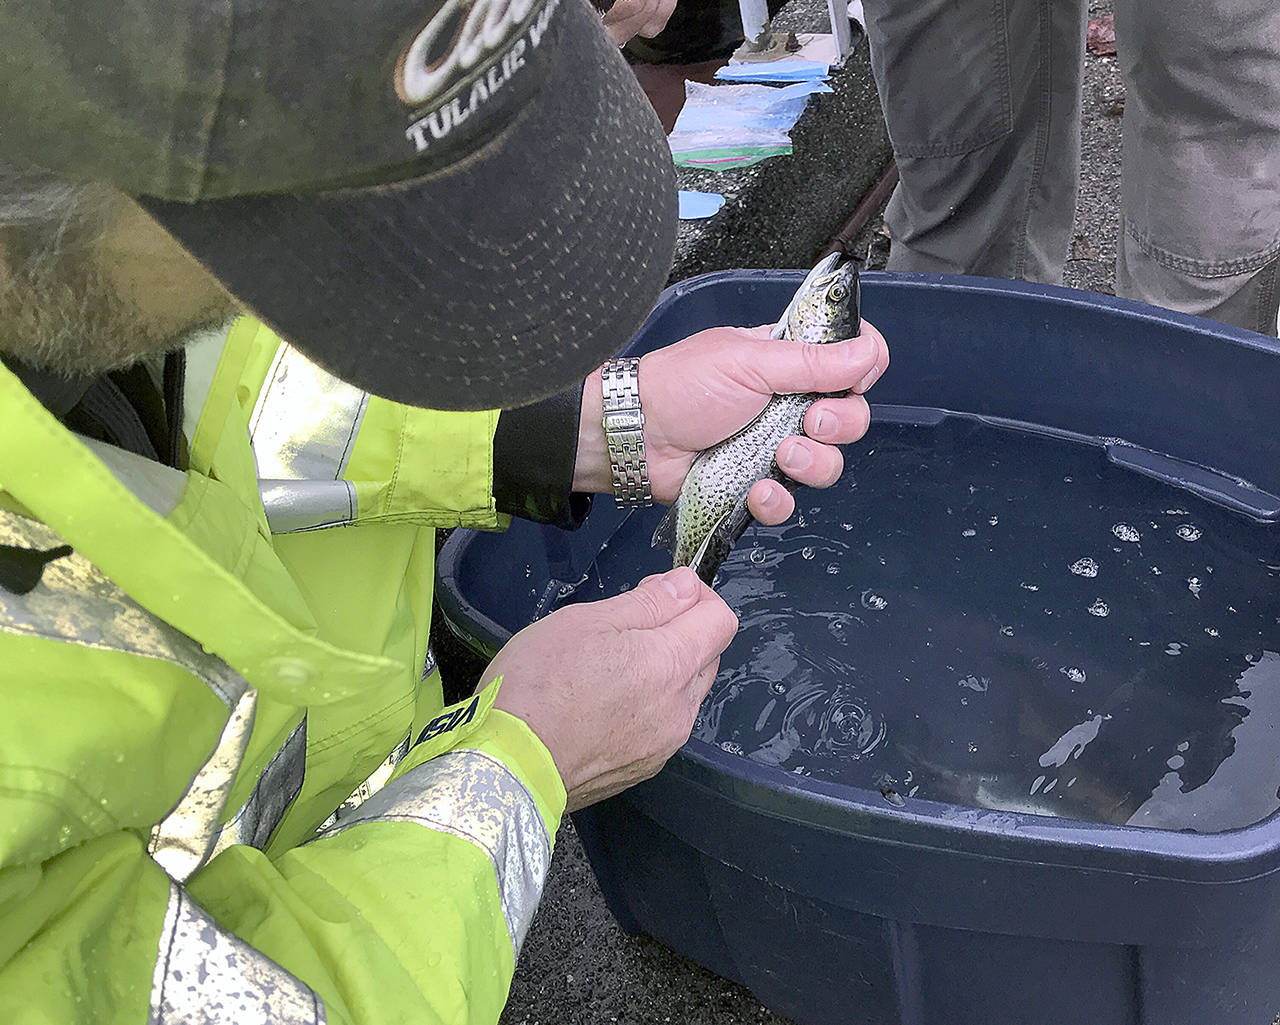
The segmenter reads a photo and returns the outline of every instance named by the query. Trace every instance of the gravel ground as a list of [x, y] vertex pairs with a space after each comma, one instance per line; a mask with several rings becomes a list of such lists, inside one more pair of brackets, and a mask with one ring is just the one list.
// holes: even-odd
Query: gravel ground
[[[1124, 91], [1117, 58], [1087, 54], [1083, 92], [1082, 167], [1071, 254], [1065, 268], [1064, 284], [1071, 287], [1110, 294], [1114, 294], [1120, 175], [1121, 126], [1124, 106]], [[1111, 12], [1112, 0], [1095, 0], [1090, 5], [1090, 17]]]
[[[786, 1025], [787, 1020], [763, 1007], [746, 989], [721, 979], [649, 939], [623, 934], [610, 916], [571, 824], [566, 820], [557, 839], [556, 852], [541, 907], [526, 941], [503, 1020], [504, 1025], [567, 1025], [613, 1023], [621, 1025], [757, 1023], [761, 1025]], [[1072, 254], [1066, 269], [1066, 285], [1106, 293], [1114, 293], [1120, 141], [1124, 97], [1116, 57], [1087, 56], [1083, 133], [1083, 164]], [[1110, 0], [1091, 3], [1092, 16], [1111, 10]]]

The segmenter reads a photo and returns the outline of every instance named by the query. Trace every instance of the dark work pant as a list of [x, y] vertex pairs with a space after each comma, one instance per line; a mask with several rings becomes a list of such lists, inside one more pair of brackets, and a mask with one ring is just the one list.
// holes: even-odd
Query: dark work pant
[[[865, 0], [873, 66], [902, 178], [885, 215], [893, 240], [889, 268], [1060, 282], [1070, 240], [1078, 178], [1086, 0]], [[1121, 295], [1275, 334], [1280, 277], [1280, 4], [1273, 0], [1214, 0], [1177, 4], [1147, 0], [1116, 0], [1118, 46], [1126, 90], [1117, 286]]]

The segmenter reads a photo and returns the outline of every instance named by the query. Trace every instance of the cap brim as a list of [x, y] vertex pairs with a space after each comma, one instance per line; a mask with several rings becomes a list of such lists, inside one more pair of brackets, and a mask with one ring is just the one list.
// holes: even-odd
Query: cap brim
[[498, 136], [460, 163], [428, 177], [381, 186], [303, 195], [245, 196], [190, 204], [142, 198], [147, 210], [253, 312], [316, 362], [343, 380], [395, 401], [441, 409], [511, 408], [544, 397], [575, 383], [621, 348], [649, 311], [667, 276], [676, 232], [673, 162], [660, 126], [628, 68], [586, 4], [566, 1], [559, 6], [560, 57], [537, 95]]

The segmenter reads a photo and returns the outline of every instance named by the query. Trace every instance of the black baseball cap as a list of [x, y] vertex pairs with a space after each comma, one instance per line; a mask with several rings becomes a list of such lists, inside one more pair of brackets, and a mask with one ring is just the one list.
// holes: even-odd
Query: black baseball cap
[[578, 380], [620, 349], [649, 310], [667, 275], [676, 230], [673, 164], [657, 118], [586, 0], [3, 0], [0, 4], [0, 162], [116, 185], [139, 202], [244, 304], [318, 364], [351, 383], [393, 400], [444, 409], [510, 408], [551, 394]]

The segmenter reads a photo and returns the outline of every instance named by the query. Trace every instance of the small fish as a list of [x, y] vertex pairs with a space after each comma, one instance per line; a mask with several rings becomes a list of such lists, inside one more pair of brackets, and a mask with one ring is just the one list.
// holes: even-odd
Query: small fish
[[[732, 437], [698, 454], [676, 499], [652, 537], [652, 546], [672, 550], [674, 566], [691, 566], [708, 585], [752, 519], [747, 507], [747, 492], [756, 481], [769, 476], [791, 489], [795, 484], [780, 471], [774, 458], [778, 444], [788, 435], [802, 434], [805, 411], [822, 395], [814, 393], [775, 395], [756, 419]], [[860, 292], [856, 260], [837, 253], [824, 258], [809, 272], [772, 333], [774, 337], [822, 345], [857, 336], [860, 329]]]

